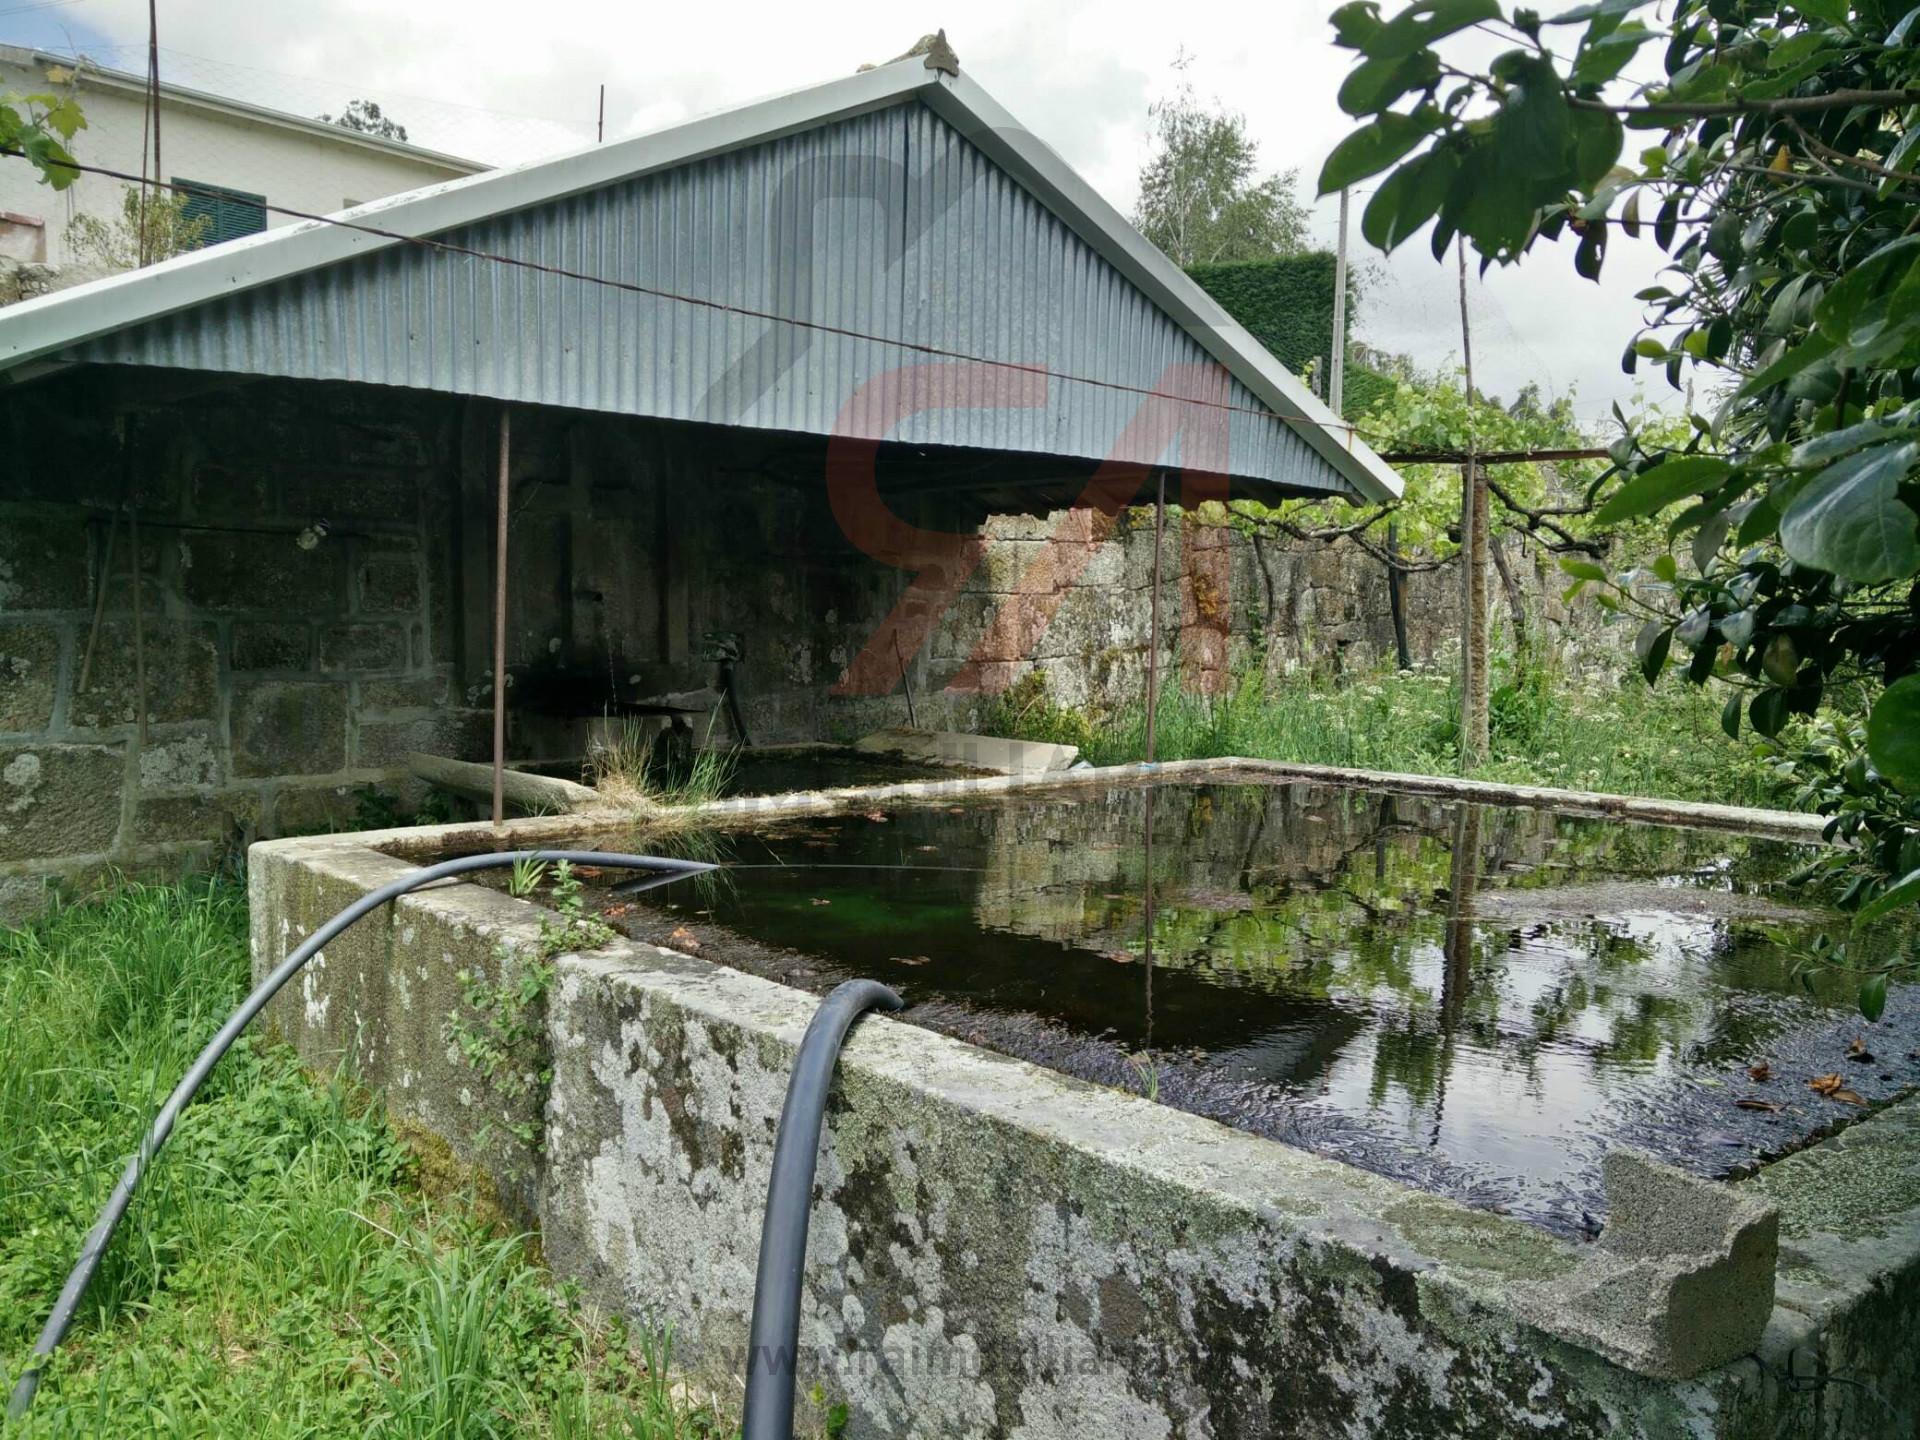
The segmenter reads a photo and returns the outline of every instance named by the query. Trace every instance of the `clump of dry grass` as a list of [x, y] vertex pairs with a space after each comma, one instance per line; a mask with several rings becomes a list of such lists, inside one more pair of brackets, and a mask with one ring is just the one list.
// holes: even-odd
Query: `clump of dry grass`
[[660, 748], [657, 737], [635, 722], [625, 721], [595, 747], [588, 760], [592, 785], [608, 803], [620, 808], [651, 814], [663, 809], [688, 809], [725, 796], [735, 767], [729, 753], [705, 749], [695, 750], [689, 762], [677, 765]]

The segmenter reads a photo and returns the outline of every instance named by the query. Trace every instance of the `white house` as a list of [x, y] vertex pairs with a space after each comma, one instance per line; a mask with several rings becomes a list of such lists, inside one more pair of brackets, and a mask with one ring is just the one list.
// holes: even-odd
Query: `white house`
[[[484, 164], [164, 82], [160, 90], [162, 179], [205, 189], [213, 198], [197, 202], [212, 219], [210, 240], [225, 240], [292, 223], [264, 204], [319, 214], [488, 169]], [[70, 148], [83, 163], [132, 174], [140, 173], [149, 124], [146, 78], [43, 52], [0, 45], [0, 95], [76, 90], [87, 123]], [[75, 216], [86, 214], [111, 222], [122, 215], [123, 182], [85, 173], [66, 191], [54, 191], [26, 164], [0, 162], [0, 260], [53, 267], [43, 288], [61, 288], [102, 274], [98, 264], [77, 263], [66, 233]]]

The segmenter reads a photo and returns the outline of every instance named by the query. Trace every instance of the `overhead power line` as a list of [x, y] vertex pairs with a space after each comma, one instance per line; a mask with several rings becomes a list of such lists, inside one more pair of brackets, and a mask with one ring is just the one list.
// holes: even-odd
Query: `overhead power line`
[[[923, 354], [1149, 398], [1278, 421], [1291, 427], [1302, 423], [1270, 409], [1172, 393], [1117, 381], [1065, 372], [1040, 364], [1007, 360], [859, 330], [613, 278], [385, 228], [332, 215], [312, 213], [264, 201], [252, 201], [256, 208], [298, 220], [328, 225], [449, 254], [729, 314]], [[187, 197], [203, 197], [208, 193], [195, 185], [153, 180], [111, 168], [72, 161], [62, 161], [63, 168], [176, 192]], [[1352, 424], [1337, 420], [1324, 423], [1323, 429], [1345, 431], [1350, 437], [1365, 438]], [[18, 148], [0, 147], [0, 156], [24, 157]]]
[[[427, 236], [419, 236], [337, 216], [317, 214], [267, 202], [256, 202], [260, 209], [300, 221], [324, 224], [434, 251], [770, 323], [889, 347], [934, 358], [959, 361], [1152, 399], [1271, 420], [1294, 428], [1303, 423], [1266, 408], [1179, 394], [1118, 381], [1060, 371], [1044, 365], [990, 357], [717, 300], [485, 250]], [[1478, 456], [1479, 463], [1500, 464], [1607, 458], [1605, 450], [1558, 449], [1500, 452]], [[74, 170], [191, 196], [205, 196], [195, 185], [161, 181], [78, 161], [65, 163]], [[1467, 457], [1454, 451], [1400, 451], [1380, 456], [1388, 464], [1459, 464]], [[1376, 446], [1388, 442], [1388, 437], [1372, 436], [1346, 420], [1324, 421], [1321, 427]], [[22, 157], [20, 149], [0, 147], [0, 156]]]

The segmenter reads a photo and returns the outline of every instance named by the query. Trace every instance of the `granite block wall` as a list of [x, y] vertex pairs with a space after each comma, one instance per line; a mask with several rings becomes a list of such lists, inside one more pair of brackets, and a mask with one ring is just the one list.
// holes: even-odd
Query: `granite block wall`
[[[19, 916], [42, 904], [48, 882], [81, 891], [113, 872], [170, 874], [236, 859], [251, 839], [351, 826], [377, 789], [382, 820], [411, 799], [405, 757], [416, 749], [476, 761], [489, 757], [498, 405], [421, 391], [155, 370], [73, 367], [0, 392], [0, 916]], [[638, 421], [581, 412], [513, 410], [509, 568], [510, 755], [517, 760], [578, 756], [607, 692], [636, 697], [711, 685], [715, 641], [736, 645], [741, 706], [754, 741], [845, 740], [909, 719], [904, 685], [883, 694], [834, 694], [836, 682], [907, 591], [912, 575], [864, 555], [844, 534], [826, 497], [824, 442], [806, 437]], [[981, 556], [905, 667], [919, 724], [969, 729], [982, 723], [997, 691], [1040, 666], [1056, 702], [1107, 714], [1137, 703], [1144, 690], [1153, 564], [1151, 511], [1127, 510], [1109, 527], [1059, 513], [983, 517], [952, 484], [888, 502], [911, 525], [982, 534]], [[1217, 686], [1259, 654], [1270, 667], [1315, 662], [1317, 674], [1363, 669], [1394, 653], [1384, 568], [1358, 548], [1262, 544], [1174, 512], [1162, 543], [1162, 662], [1170, 682]], [[1410, 577], [1407, 610], [1414, 657], [1432, 660], [1458, 626], [1457, 574], [1452, 568]], [[1553, 579], [1514, 556], [1514, 568], [1538, 613], [1561, 626]], [[940, 459], [902, 448], [881, 465], [887, 479], [923, 480]]]

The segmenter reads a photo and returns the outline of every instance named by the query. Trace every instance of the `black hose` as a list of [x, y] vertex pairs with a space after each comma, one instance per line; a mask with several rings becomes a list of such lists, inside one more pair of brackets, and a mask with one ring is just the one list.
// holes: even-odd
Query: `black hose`
[[857, 1018], [869, 1008], [901, 1009], [903, 1002], [893, 990], [874, 980], [850, 980], [836, 987], [818, 1007], [796, 1054], [777, 1134], [760, 1247], [748, 1349], [742, 1440], [792, 1440], [801, 1285], [817, 1156], [829, 1086], [844, 1037]]
[[360, 898], [320, 927], [251, 992], [203, 1050], [155, 1116], [135, 1156], [129, 1162], [85, 1242], [35, 1346], [31, 1363], [12, 1391], [7, 1413], [9, 1419], [22, 1418], [34, 1399], [44, 1364], [62, 1341], [144, 1173], [167, 1140], [178, 1117], [243, 1030], [310, 957], [352, 924], [386, 903], [433, 881], [478, 870], [508, 866], [523, 860], [669, 872], [676, 878], [717, 868], [702, 862], [588, 851], [540, 850], [497, 852], [461, 857], [423, 868]]

